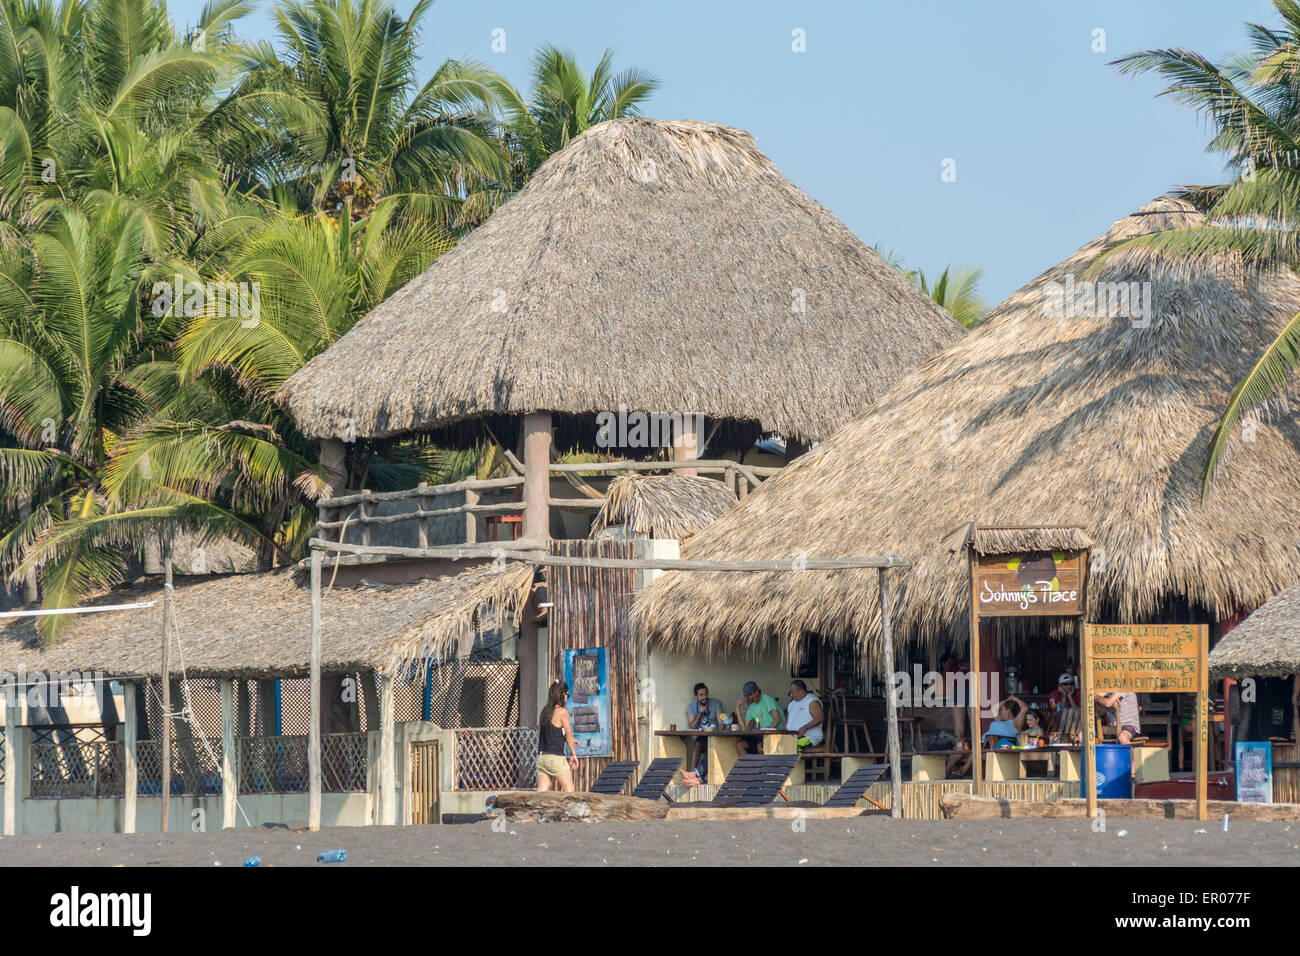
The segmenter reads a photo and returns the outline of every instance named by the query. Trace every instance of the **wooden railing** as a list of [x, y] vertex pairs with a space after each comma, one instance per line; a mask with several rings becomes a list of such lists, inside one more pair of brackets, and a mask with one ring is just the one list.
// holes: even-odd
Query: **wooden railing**
[[[418, 521], [419, 547], [429, 547], [432, 520], [457, 515], [465, 515], [464, 544], [478, 543], [477, 520], [479, 515], [523, 514], [525, 500], [481, 504], [481, 492], [521, 487], [524, 483], [521, 465], [513, 455], [506, 455], [510, 465], [519, 474], [493, 479], [473, 479], [438, 485], [420, 485], [413, 489], [391, 492], [361, 492], [320, 500], [318, 506], [317, 537], [341, 542], [344, 528], [360, 527], [363, 546], [371, 544], [371, 527]], [[549, 475], [563, 477], [582, 491], [581, 476], [602, 476], [643, 472], [675, 472], [689, 469], [700, 476], [717, 477], [741, 499], [765, 479], [780, 471], [780, 467], [754, 466], [727, 460], [619, 461], [551, 464]], [[550, 507], [599, 510], [605, 499], [589, 493], [585, 496], [565, 498], [549, 497]], [[379, 503], [418, 500], [418, 508], [408, 512], [380, 515], [374, 513]], [[447, 507], [432, 508], [432, 498], [445, 495], [463, 495], [464, 504]]]

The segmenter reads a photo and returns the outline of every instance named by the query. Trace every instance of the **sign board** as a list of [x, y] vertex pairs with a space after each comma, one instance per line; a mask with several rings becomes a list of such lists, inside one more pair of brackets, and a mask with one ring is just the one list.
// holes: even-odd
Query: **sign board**
[[1076, 616], [1083, 613], [1084, 603], [1083, 575], [1084, 571], [1083, 552], [1058, 550], [1007, 554], [977, 554], [975, 562], [974, 594], [979, 617], [1019, 617], [1053, 615]]
[[1187, 624], [1164, 625], [1154, 624], [1091, 625], [1087, 630], [1094, 690], [1098, 693], [1125, 691], [1140, 693], [1196, 693], [1198, 689], [1198, 626]]
[[[1209, 721], [1208, 668], [1208, 626], [1184, 624], [1085, 624], [1082, 646], [1083, 700], [1085, 718], [1084, 781], [1093, 780], [1096, 767], [1096, 695], [1123, 693], [1179, 692], [1197, 694], [1195, 759], [1197, 816], [1201, 821], [1207, 818], [1207, 772]], [[1096, 791], [1094, 787], [1084, 787], [1089, 817], [1096, 813]]]
[[577, 750], [575, 756], [580, 757], [612, 756], [612, 736], [610, 731], [609, 696], [605, 648], [565, 649], [564, 654], [565, 683], [570, 688], [566, 706], [570, 713]]
[[1234, 758], [1236, 778], [1236, 798], [1238, 802], [1272, 803], [1272, 762], [1271, 743], [1267, 741], [1252, 741], [1248, 742], [1236, 741], [1234, 745]]

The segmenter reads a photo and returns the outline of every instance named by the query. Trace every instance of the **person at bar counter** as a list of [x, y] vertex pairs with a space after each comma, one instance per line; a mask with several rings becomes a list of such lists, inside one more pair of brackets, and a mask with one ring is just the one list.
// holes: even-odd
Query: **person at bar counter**
[[[702, 682], [695, 684], [693, 691], [694, 696], [685, 709], [688, 729], [710, 731], [719, 729], [719, 719], [723, 708], [718, 700], [710, 698], [707, 685]], [[701, 759], [707, 740], [703, 737], [694, 737], [689, 766], [698, 770], [703, 780], [704, 774], [701, 765]]]
[[824, 709], [818, 697], [808, 690], [806, 683], [800, 679], [793, 679], [788, 690], [792, 701], [787, 709], [786, 722], [787, 729], [798, 733], [797, 748], [801, 750], [805, 747], [816, 746], [824, 741]]
[[[781, 707], [772, 695], [763, 693], [755, 681], [748, 681], [742, 689], [743, 696], [736, 702], [736, 714], [740, 720], [742, 729], [782, 729], [784, 721]], [[737, 752], [742, 755], [754, 751], [761, 750], [761, 736], [741, 737], [736, 743]]]
[[1081, 709], [1081, 699], [1079, 691], [1075, 685], [1073, 676], [1068, 673], [1063, 673], [1059, 676], [1057, 689], [1049, 693], [1049, 709], [1056, 711], [1075, 709]]
[[1140, 719], [1137, 695], [1133, 693], [1114, 692], [1109, 694], [1094, 694], [1094, 700], [1102, 706], [1115, 709], [1116, 713], [1117, 739], [1120, 744], [1129, 745], [1133, 738], [1140, 735]]

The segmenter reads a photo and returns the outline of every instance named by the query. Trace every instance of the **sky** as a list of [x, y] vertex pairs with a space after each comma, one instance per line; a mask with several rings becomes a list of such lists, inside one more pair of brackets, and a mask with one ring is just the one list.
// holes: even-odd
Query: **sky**
[[[1204, 149], [1210, 133], [1193, 112], [1157, 95], [1164, 85], [1154, 76], [1122, 77], [1108, 61], [1138, 49], [1185, 47], [1216, 59], [1246, 45], [1244, 22], [1278, 23], [1268, 0], [983, 0], [807, 0], [797, 3], [756, 0], [659, 0], [655, 4], [561, 0], [437, 0], [425, 18], [421, 42], [423, 80], [446, 58], [476, 58], [524, 89], [535, 48], [548, 42], [574, 53], [588, 70], [612, 47], [616, 72], [635, 65], [657, 74], [662, 86], [643, 108], [647, 117], [712, 121], [746, 129], [789, 179], [834, 213], [869, 246], [878, 243], [934, 276], [947, 264], [985, 266], [984, 299], [991, 306], [1108, 228], [1112, 222], [1176, 185], [1222, 182], [1224, 162]], [[262, 0], [256, 13], [238, 26], [242, 36], [273, 39], [271, 0]], [[169, 8], [179, 28], [196, 21], [203, 0], [171, 0]], [[493, 52], [493, 35], [504, 29], [505, 51]], [[416, 0], [394, 0], [400, 13], [409, 11]]]

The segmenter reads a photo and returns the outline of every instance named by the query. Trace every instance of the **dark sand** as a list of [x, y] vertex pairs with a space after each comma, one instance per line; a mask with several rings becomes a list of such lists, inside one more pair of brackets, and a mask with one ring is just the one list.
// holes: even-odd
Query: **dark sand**
[[1233, 822], [1224, 834], [1221, 819], [1208, 822], [1108, 819], [1105, 832], [1093, 832], [1087, 821], [1047, 820], [897, 821], [865, 818], [829, 821], [806, 821], [802, 833], [789, 822], [674, 822], [582, 824], [510, 824], [496, 831], [490, 823], [408, 827], [331, 828], [314, 834], [279, 828], [241, 829], [210, 833], [103, 835], [62, 834], [0, 838], [0, 865], [7, 866], [241, 866], [247, 857], [260, 856], [263, 866], [315, 866], [318, 852], [342, 847], [349, 855], [343, 866], [602, 865], [616, 866], [867, 865], [1247, 866], [1300, 865], [1300, 824]]

